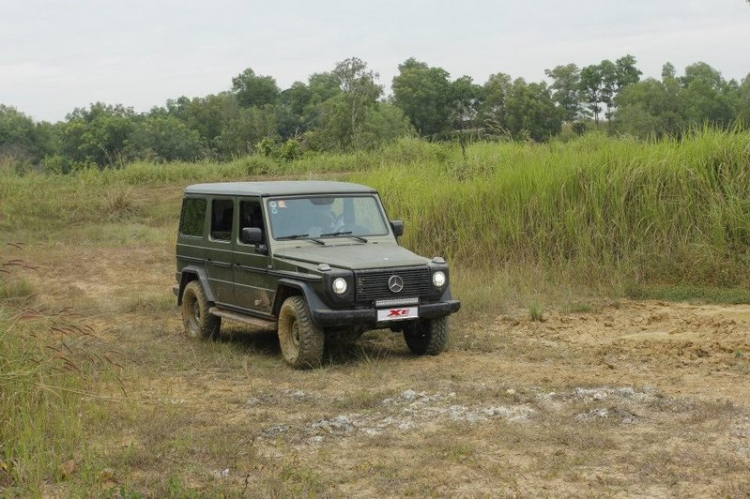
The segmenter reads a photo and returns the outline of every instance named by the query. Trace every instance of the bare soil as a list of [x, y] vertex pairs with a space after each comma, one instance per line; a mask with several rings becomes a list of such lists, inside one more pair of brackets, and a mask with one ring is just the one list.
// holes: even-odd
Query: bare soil
[[77, 459], [87, 471], [48, 488], [48, 495], [66, 495], [78, 487], [111, 494], [269, 496], [434, 496], [501, 497], [631, 496], [644, 497], [750, 497], [750, 307], [601, 300], [589, 313], [548, 312], [542, 321], [532, 321], [526, 309], [487, 314], [473, 323], [455, 316], [450, 350], [438, 357], [413, 357], [398, 334], [371, 331], [354, 344], [328, 348], [322, 369], [295, 372], [283, 364], [275, 336], [226, 323], [218, 342], [193, 341], [182, 335], [179, 311], [169, 298], [174, 272], [171, 247], [132, 245], [116, 248], [41, 245], [28, 250], [39, 270], [31, 276], [43, 302], [51, 306], [73, 305], [97, 331], [88, 347], [112, 353], [117, 360], [126, 395], [112, 379], [102, 378], [102, 392], [115, 400], [93, 399], [84, 402], [82, 414], [88, 434]]

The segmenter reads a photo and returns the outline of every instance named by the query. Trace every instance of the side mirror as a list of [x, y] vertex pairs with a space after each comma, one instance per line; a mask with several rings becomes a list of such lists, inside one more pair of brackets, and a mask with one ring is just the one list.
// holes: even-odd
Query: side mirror
[[263, 231], [259, 228], [252, 227], [242, 228], [240, 239], [243, 244], [260, 244], [263, 240]]
[[399, 237], [403, 235], [404, 231], [404, 225], [403, 221], [399, 220], [391, 220], [390, 223], [393, 233], [395, 237]]

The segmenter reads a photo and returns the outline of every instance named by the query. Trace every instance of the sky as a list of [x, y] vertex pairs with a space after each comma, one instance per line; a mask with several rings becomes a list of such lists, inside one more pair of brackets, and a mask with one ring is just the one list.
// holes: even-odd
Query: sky
[[533, 0], [367, 0], [285, 0], [269, 1], [247, 0], [0, 0], [0, 104], [12, 106], [36, 120], [59, 121], [74, 109], [95, 102], [126, 105], [141, 113], [179, 96], [198, 97], [231, 89], [231, 79], [247, 68], [275, 78], [282, 90], [314, 73], [332, 70], [338, 61], [357, 56], [378, 74], [387, 94], [393, 77], [398, 73], [398, 65], [410, 57], [447, 70], [453, 79], [467, 74], [480, 84], [491, 74], [501, 72], [532, 81], [544, 80], [544, 70], [573, 62], [581, 67], [632, 53], [645, 76], [660, 77], [662, 64], [672, 62], [680, 74], [686, 65], [703, 60], [729, 78], [740, 80], [750, 73], [750, 4], [745, 0]]

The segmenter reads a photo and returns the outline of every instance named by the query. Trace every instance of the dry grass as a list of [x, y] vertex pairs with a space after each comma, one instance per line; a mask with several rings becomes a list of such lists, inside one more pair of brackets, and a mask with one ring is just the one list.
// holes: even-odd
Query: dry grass
[[[454, 319], [450, 351], [436, 358], [413, 358], [400, 336], [386, 332], [366, 333], [357, 343], [328, 349], [322, 369], [296, 372], [283, 365], [276, 336], [228, 324], [217, 342], [193, 342], [184, 336], [170, 289], [174, 273], [173, 247], [180, 188], [171, 177], [184, 174], [167, 167], [159, 187], [148, 187], [153, 170], [141, 165], [128, 172], [124, 190], [116, 178], [98, 179], [113, 196], [106, 201], [72, 184], [61, 187], [62, 195], [78, 195], [93, 206], [91, 213], [79, 207], [52, 219], [46, 211], [6, 225], [2, 242], [27, 241], [23, 249], [8, 247], [3, 259], [23, 258], [38, 269], [6, 278], [0, 288], [3, 310], [19, 306], [33, 294], [34, 307], [58, 311], [68, 307], [95, 331], [74, 344], [92, 358], [74, 357], [84, 373], [66, 381], [94, 396], [49, 397], [32, 416], [41, 422], [54, 413], [72, 425], [50, 426], [41, 443], [65, 443], [39, 456], [53, 457], [37, 472], [8, 478], [9, 449], [5, 435], [0, 456], [0, 495], [194, 497], [463, 496], [467, 497], [650, 496], [747, 496], [750, 489], [750, 395], [744, 390], [750, 365], [750, 308], [610, 300], [625, 288], [617, 279], [580, 289], [575, 284], [576, 267], [553, 269], [537, 263], [501, 264], [491, 273], [454, 267], [454, 293], [465, 305]], [[46, 321], [10, 328], [4, 311], [4, 337], [22, 345], [28, 334], [45, 331]], [[534, 303], [544, 304], [543, 321], [533, 320], [529, 308]], [[427, 147], [412, 158], [416, 165], [423, 153], [439, 156], [440, 151]], [[59, 466], [73, 459], [76, 469], [63, 473]], [[95, 360], [106, 354], [114, 363]], [[94, 217], [104, 207], [109, 215]]]
[[[716, 364], [696, 364], [688, 371], [664, 361], [667, 351], [619, 361], [617, 370], [599, 362], [603, 351], [576, 347], [576, 325], [560, 333], [558, 327], [571, 319], [583, 324], [599, 320], [658, 316], [661, 312], [643, 312], [629, 304], [596, 306], [597, 312], [550, 312], [546, 323], [532, 321], [523, 310], [509, 304], [502, 315], [485, 316], [477, 328], [467, 320], [458, 321], [455, 338], [460, 346], [437, 358], [412, 358], [398, 335], [368, 332], [358, 343], [330, 351], [323, 369], [303, 373], [285, 368], [273, 334], [248, 333], [238, 326], [227, 327], [218, 342], [194, 342], [181, 335], [178, 311], [158, 297], [173, 264], [154, 244], [137, 252], [92, 246], [88, 257], [102, 266], [96, 273], [82, 275], [68, 257], [71, 251], [39, 246], [30, 250], [42, 273], [54, 267], [60, 284], [43, 292], [39, 298], [73, 306], [84, 304], [98, 324], [100, 347], [115, 350], [128, 396], [121, 401], [86, 399], [80, 407], [84, 432], [73, 454], [80, 468], [64, 480], [59, 476], [40, 487], [49, 495], [108, 494], [187, 497], [196, 496], [446, 496], [494, 497], [640, 494], [693, 496], [742, 493], [750, 467], [744, 433], [749, 431], [747, 397], [733, 388], [739, 376]], [[529, 418], [509, 419], [501, 414], [487, 416], [487, 409], [528, 407]], [[102, 280], [121, 291], [101, 294], [89, 285]], [[135, 275], [119, 260], [126, 254], [135, 259], [139, 270]], [[83, 290], [74, 296], [64, 293], [73, 281]], [[687, 374], [699, 381], [690, 385], [675, 381]]]

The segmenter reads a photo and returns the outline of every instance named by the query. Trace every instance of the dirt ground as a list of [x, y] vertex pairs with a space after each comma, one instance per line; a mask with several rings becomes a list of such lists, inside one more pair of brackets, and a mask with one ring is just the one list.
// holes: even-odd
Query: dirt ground
[[600, 300], [573, 312], [547, 311], [542, 321], [532, 321], [524, 308], [492, 313], [471, 321], [455, 316], [450, 350], [439, 357], [413, 357], [399, 336], [389, 332], [369, 332], [353, 345], [328, 349], [323, 369], [296, 372], [283, 365], [275, 336], [226, 323], [219, 342], [196, 342], [184, 337], [170, 290], [175, 269], [170, 244], [111, 247], [38, 245], [29, 251], [39, 270], [31, 275], [42, 301], [53, 306], [72, 305], [97, 332], [86, 345], [116, 357], [126, 395], [110, 380], [101, 381], [114, 400], [92, 399], [83, 404], [88, 436], [77, 459], [87, 471], [71, 481], [49, 486], [48, 495], [67, 495], [79, 481], [111, 495], [281, 497], [290, 496], [613, 497], [750, 497], [750, 307]]

